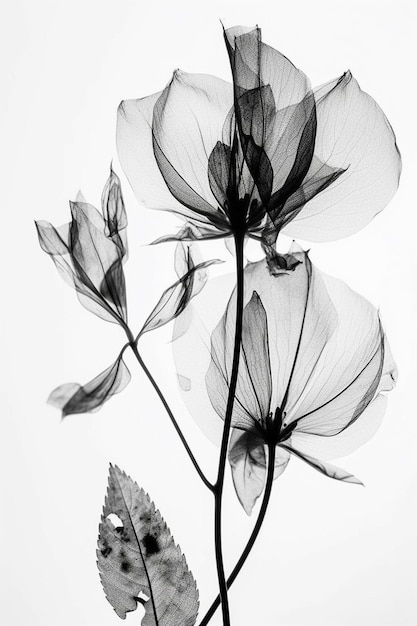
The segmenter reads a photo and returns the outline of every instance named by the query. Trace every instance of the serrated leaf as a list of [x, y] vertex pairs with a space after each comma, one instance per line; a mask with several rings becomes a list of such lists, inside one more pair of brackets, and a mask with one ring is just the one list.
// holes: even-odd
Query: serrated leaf
[[[97, 555], [101, 581], [107, 598], [120, 618], [125, 619], [127, 613], [136, 610], [138, 601], [145, 607], [145, 615], [142, 621], [142, 626], [193, 626], [196, 622], [199, 603], [196, 584], [179, 547], [175, 543], [167, 525], [149, 497], [134, 481], [117, 467], [110, 465], [108, 489], [99, 530]], [[115, 526], [113, 521], [115, 515], [123, 525]]]

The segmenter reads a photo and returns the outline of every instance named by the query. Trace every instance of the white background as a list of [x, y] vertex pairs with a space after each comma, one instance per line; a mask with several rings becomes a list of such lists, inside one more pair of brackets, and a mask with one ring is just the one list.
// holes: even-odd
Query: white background
[[[415, 242], [416, 116], [415, 69], [412, 46], [416, 24], [411, 1], [300, 1], [296, 2], [215, 0], [201, 4], [187, 0], [163, 1], [17, 0], [3, 3], [1, 45], [1, 205], [2, 328], [5, 344], [2, 349], [1, 486], [1, 556], [2, 568], [0, 621], [7, 626], [111, 626], [120, 622], [102, 593], [95, 563], [96, 534], [106, 489], [108, 461], [118, 464], [151, 494], [180, 544], [199, 584], [202, 616], [217, 591], [212, 542], [212, 498], [200, 484], [149, 384], [129, 356], [133, 382], [98, 413], [70, 417], [62, 423], [57, 411], [44, 403], [51, 389], [66, 381], [86, 382], [112, 362], [124, 338], [116, 326], [105, 323], [83, 309], [38, 246], [32, 219], [47, 219], [58, 225], [68, 220], [68, 201], [81, 188], [89, 201], [98, 204], [111, 158], [120, 174], [115, 148], [115, 111], [120, 100], [149, 94], [164, 87], [174, 68], [230, 78], [220, 22], [262, 26], [264, 40], [284, 53], [318, 85], [350, 68], [364, 90], [375, 97], [393, 124], [405, 163], [401, 188], [389, 207], [359, 234], [334, 244], [315, 244], [310, 255], [319, 268], [344, 280], [379, 307], [401, 375], [396, 390], [391, 393], [384, 424], [372, 441], [339, 463], [362, 479], [367, 489], [330, 481], [295, 460], [274, 486], [273, 499], [261, 537], [231, 593], [232, 624], [276, 626], [410, 626], [417, 623], [416, 580], [416, 318], [417, 311]], [[127, 266], [131, 327], [138, 329], [161, 290], [173, 281], [172, 245], [149, 249], [143, 245], [178, 226], [176, 220], [165, 214], [152, 213], [139, 206], [122, 177], [129, 216], [130, 259]], [[184, 407], [175, 386], [168, 332], [160, 331], [143, 340], [144, 357], [170, 397], [191, 444], [213, 478], [217, 449], [203, 436]], [[228, 482], [225, 532], [227, 569], [231, 568], [253, 523], [239, 506]], [[139, 611], [128, 616], [127, 623], [140, 624]], [[228, 257], [222, 244], [215, 253]], [[203, 243], [206, 258], [214, 252]]]

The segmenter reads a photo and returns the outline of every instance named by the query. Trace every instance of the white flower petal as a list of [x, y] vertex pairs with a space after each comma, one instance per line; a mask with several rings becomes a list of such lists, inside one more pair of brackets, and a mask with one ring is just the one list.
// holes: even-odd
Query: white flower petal
[[347, 170], [338, 179], [306, 204], [302, 210], [285, 229], [285, 234], [313, 241], [335, 240], [352, 234], [364, 227], [371, 219], [385, 207], [397, 189], [401, 167], [401, 158], [397, 147], [394, 133], [383, 111], [369, 95], [361, 90], [356, 80], [348, 72], [341, 77], [315, 90], [317, 105], [317, 132], [315, 150], [315, 157], [329, 166]]

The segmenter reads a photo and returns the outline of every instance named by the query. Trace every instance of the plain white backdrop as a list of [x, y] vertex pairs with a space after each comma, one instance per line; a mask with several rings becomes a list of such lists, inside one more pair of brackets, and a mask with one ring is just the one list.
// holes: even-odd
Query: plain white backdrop
[[[120, 176], [115, 147], [116, 110], [120, 100], [147, 95], [163, 88], [175, 68], [230, 78], [220, 22], [262, 26], [264, 40], [286, 55], [318, 85], [350, 68], [360, 84], [383, 107], [395, 130], [405, 165], [400, 189], [388, 208], [360, 233], [337, 243], [312, 245], [311, 258], [324, 271], [343, 279], [379, 307], [399, 369], [398, 387], [391, 393], [384, 423], [372, 441], [338, 463], [362, 479], [366, 489], [330, 481], [295, 460], [275, 484], [269, 513], [258, 542], [231, 593], [232, 624], [278, 626], [411, 626], [417, 623], [416, 590], [417, 527], [416, 324], [417, 307], [415, 246], [416, 100], [413, 40], [417, 22], [412, 0], [334, 2], [329, 0], [291, 2], [227, 0], [200, 3], [187, 0], [146, 2], [137, 0], [16, 0], [2, 3], [1, 70], [2, 323], [1, 510], [1, 623], [7, 626], [113, 626], [120, 621], [102, 593], [95, 562], [96, 536], [106, 488], [108, 462], [118, 464], [149, 492], [185, 553], [200, 589], [201, 617], [217, 592], [212, 539], [212, 500], [193, 471], [158, 400], [133, 359], [128, 359], [133, 378], [128, 388], [97, 413], [70, 417], [62, 423], [58, 412], [44, 402], [50, 391], [62, 382], [90, 380], [113, 361], [124, 338], [120, 330], [85, 311], [38, 245], [32, 220], [47, 219], [58, 225], [69, 220], [68, 201], [81, 188], [89, 202], [98, 204], [111, 159]], [[129, 219], [130, 258], [126, 267], [131, 326], [138, 329], [163, 288], [173, 282], [172, 245], [149, 249], [145, 244], [179, 225], [170, 215], [148, 212], [138, 204], [122, 176]], [[168, 330], [152, 333], [142, 341], [145, 359], [167, 393], [192, 446], [208, 473], [214, 478], [217, 450], [193, 423], [176, 389]], [[232, 567], [253, 523], [238, 505], [228, 477], [225, 534], [227, 569]], [[223, 245], [202, 244], [203, 256], [220, 255], [232, 262]], [[127, 623], [140, 624], [140, 611], [128, 615]], [[222, 623], [218, 614], [212, 624]]]

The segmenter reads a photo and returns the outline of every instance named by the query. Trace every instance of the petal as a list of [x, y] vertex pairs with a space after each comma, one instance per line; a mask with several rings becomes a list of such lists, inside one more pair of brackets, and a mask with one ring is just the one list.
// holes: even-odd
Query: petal
[[[192, 322], [185, 333], [175, 340], [172, 345], [179, 385], [185, 404], [191, 415], [198, 425], [212, 442], [219, 446], [223, 430], [223, 420], [216, 412], [209, 397], [205, 380], [212, 358], [210, 345], [212, 334], [224, 313], [234, 286], [235, 277], [232, 273], [221, 277], [209, 280], [204, 289], [192, 303]], [[179, 324], [181, 333], [182, 328], [181, 319], [175, 320], [173, 336], [177, 337], [178, 332], [177, 325]], [[223, 379], [219, 377], [220, 383]]]
[[363, 485], [361, 481], [353, 475], [338, 467], [321, 461], [301, 452], [290, 446], [285, 444], [280, 444], [279, 446], [296, 456], [318, 471], [331, 478], [344, 482]]
[[167, 186], [176, 199], [184, 206], [180, 213], [186, 216], [200, 215], [204, 222], [220, 219], [217, 202], [211, 190], [208, 175], [208, 164], [211, 153], [222, 136], [222, 129], [227, 115], [232, 105], [232, 87], [229, 83], [208, 75], [188, 74], [176, 70], [172, 79], [155, 103], [152, 126], [154, 151], [156, 160]]
[[131, 378], [130, 373], [122, 358], [123, 350], [114, 363], [88, 383], [83, 386], [77, 383], [69, 383], [61, 385], [52, 392], [48, 398], [48, 402], [62, 411], [62, 417], [72, 414], [92, 412], [97, 410], [108, 400], [115, 394], [121, 392], [127, 385]]
[[[269, 348], [267, 320], [265, 310], [257, 293], [253, 292], [251, 299], [243, 310], [242, 343], [238, 378], [232, 420], [232, 425], [241, 429], [252, 430], [255, 422], [264, 424], [270, 409], [272, 387], [270, 367]], [[225, 313], [213, 333], [211, 339], [211, 362], [206, 377], [207, 390], [214, 409], [223, 420], [226, 410], [232, 366], [234, 345], [235, 309], [235, 300], [231, 299]]]
[[103, 218], [100, 214], [92, 205], [77, 202], [70, 204], [72, 216], [72, 221], [70, 229], [70, 250], [75, 271], [80, 281], [89, 286], [93, 285], [97, 292], [103, 296], [121, 319], [126, 320], [126, 291], [122, 266], [125, 255], [125, 247], [117, 236], [113, 238], [105, 235], [106, 226]]
[[[267, 471], [267, 447], [257, 432], [244, 432], [234, 429], [231, 434], [229, 452], [228, 456], [231, 467], [233, 481], [236, 493], [241, 504], [247, 514], [250, 515], [257, 500], [263, 491], [265, 483]], [[277, 448], [275, 457], [274, 480], [282, 474], [286, 467], [290, 458], [290, 454], [282, 448]]]
[[387, 396], [382, 394], [378, 394], [363, 412], [360, 419], [351, 424], [348, 428], [344, 429], [340, 433], [330, 437], [317, 436], [313, 434], [295, 431], [291, 434], [291, 441], [295, 448], [304, 454], [321, 457], [319, 459], [328, 459], [339, 458], [350, 454], [369, 441], [376, 433], [381, 425], [387, 405]]
[[401, 167], [401, 159], [392, 128], [381, 109], [370, 96], [361, 90], [356, 80], [348, 73], [316, 90], [317, 130], [315, 156], [327, 166], [345, 170], [333, 183], [308, 202], [291, 224], [284, 231], [291, 236], [317, 241], [333, 240], [350, 235], [364, 227], [371, 219], [385, 207], [397, 189]]
[[[261, 32], [260, 28], [248, 29], [241, 26], [225, 30], [225, 37], [233, 74], [235, 93], [235, 107], [238, 126], [241, 134], [251, 137], [256, 145], [263, 149], [274, 174], [273, 188], [277, 193], [285, 183], [287, 187], [301, 182], [309, 167], [313, 154], [316, 125], [315, 110], [315, 103], [308, 78], [299, 70], [281, 53], [261, 41]], [[249, 163], [249, 169], [254, 170]]]
[[181, 212], [183, 207], [171, 194], [161, 174], [154, 156], [152, 136], [152, 120], [154, 106], [162, 92], [159, 92], [144, 98], [122, 101], [118, 108], [117, 121], [117, 132], [116, 136], [118, 156], [123, 170], [139, 202], [152, 209], [160, 209]]
[[233, 430], [231, 435], [229, 452], [228, 456], [231, 468], [234, 487], [239, 500], [246, 513], [250, 515], [257, 500], [262, 493], [264, 488], [266, 476], [266, 456], [264, 442], [256, 433]]
[[[43, 250], [49, 254], [62, 277], [69, 285], [75, 288], [79, 300], [84, 307], [106, 321], [115, 322], [120, 322], [119, 318], [117, 314], [106, 300], [104, 295], [100, 291], [100, 287], [104, 289], [106, 282], [103, 283], [103, 276], [100, 286], [96, 287], [78, 263], [74, 264], [74, 260], [70, 252], [70, 223], [56, 229], [52, 224], [45, 221], [37, 221], [36, 226], [40, 244]], [[110, 267], [110, 273], [108, 276], [108, 283], [112, 284], [114, 278], [113, 273], [115, 269]]]
[[341, 281], [322, 274], [322, 278], [328, 293], [337, 310], [338, 318], [337, 330], [330, 339], [301, 393], [293, 397], [288, 406], [288, 414], [291, 420], [297, 420], [297, 431], [322, 436], [334, 436], [355, 422], [378, 393], [392, 388], [396, 378], [396, 368], [389, 348], [384, 337], [377, 310], [364, 298], [350, 289]]
[[302, 262], [291, 271], [285, 272], [277, 276], [271, 276], [265, 261], [249, 264], [245, 270], [245, 288], [249, 293], [256, 287], [266, 311], [269, 327], [271, 358], [271, 369], [273, 373], [273, 386], [274, 390], [271, 405], [272, 412], [278, 406], [288, 412], [295, 399], [298, 399], [309, 379], [322, 353], [337, 325], [337, 315], [333, 303], [328, 294], [320, 273], [311, 263], [307, 254], [298, 254]]
[[116, 244], [120, 247], [122, 254], [126, 255], [126, 247], [125, 230], [127, 226], [127, 217], [121, 187], [120, 180], [111, 167], [110, 174], [103, 191], [101, 200], [103, 216], [106, 224], [105, 233], [107, 237], [111, 237]]
[[305, 74], [296, 68], [284, 55], [261, 41], [261, 29], [237, 26], [225, 30], [225, 37], [235, 85], [244, 90], [256, 89], [261, 85], [270, 85], [274, 97], [276, 110], [282, 109], [302, 101], [309, 89], [309, 82]]

